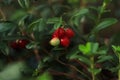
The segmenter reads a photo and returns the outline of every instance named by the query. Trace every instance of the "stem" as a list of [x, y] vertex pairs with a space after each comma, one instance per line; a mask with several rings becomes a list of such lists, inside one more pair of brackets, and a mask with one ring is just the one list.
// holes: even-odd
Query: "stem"
[[91, 73], [92, 77], [92, 80], [95, 80], [95, 76], [93, 71], [94, 67], [94, 56], [91, 56], [90, 61], [91, 59], [91, 63], [90, 67], [92, 71]]
[[100, 11], [98, 15], [98, 17], [96, 21], [96, 25], [100, 22], [101, 16], [104, 12], [106, 5], [106, 3], [104, 1], [101, 7]]

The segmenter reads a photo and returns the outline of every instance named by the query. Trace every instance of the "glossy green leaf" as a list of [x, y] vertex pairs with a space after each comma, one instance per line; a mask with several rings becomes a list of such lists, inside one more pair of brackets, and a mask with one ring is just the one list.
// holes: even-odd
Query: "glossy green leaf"
[[73, 17], [82, 16], [90, 11], [86, 8], [83, 9], [79, 10], [74, 13]]
[[97, 25], [93, 30], [93, 32], [99, 32], [99, 31], [109, 27], [112, 27], [110, 26], [118, 22], [117, 21], [117, 20], [113, 18], [108, 18], [110, 19], [106, 19]]
[[10, 30], [15, 27], [15, 25], [11, 23], [0, 23], [0, 32], [4, 32]]
[[37, 31], [41, 32], [41, 31], [45, 30], [46, 27], [46, 23], [44, 19], [42, 18], [39, 19], [31, 23], [28, 28], [28, 31]]

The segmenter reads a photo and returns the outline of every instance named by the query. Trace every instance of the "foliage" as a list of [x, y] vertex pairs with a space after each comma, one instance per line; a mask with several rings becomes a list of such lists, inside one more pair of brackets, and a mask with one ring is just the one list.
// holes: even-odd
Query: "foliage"
[[120, 80], [120, 59], [119, 32], [114, 33], [109, 37], [101, 36], [101, 32], [104, 31], [106, 32], [117, 24], [119, 24], [119, 11], [116, 11], [117, 17], [112, 15], [114, 11], [112, 11], [111, 6], [116, 6], [118, 0], [79, 0], [1, 0], [0, 3], [0, 80], [105, 80], [116, 79]]

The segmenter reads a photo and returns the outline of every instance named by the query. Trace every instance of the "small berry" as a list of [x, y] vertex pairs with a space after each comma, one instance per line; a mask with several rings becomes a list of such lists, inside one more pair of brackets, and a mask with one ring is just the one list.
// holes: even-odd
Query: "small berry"
[[19, 47], [17, 43], [15, 42], [11, 42], [10, 45], [13, 49], [18, 49]]
[[21, 48], [25, 48], [26, 46], [29, 42], [28, 40], [22, 39], [23, 40], [19, 40], [18, 43], [19, 47]]
[[65, 31], [64, 28], [59, 28], [53, 33], [52, 37], [54, 38], [55, 37], [61, 38], [65, 35]]
[[61, 43], [60, 42], [59, 38], [55, 37], [56, 38], [52, 38], [50, 41], [50, 44], [53, 46], [57, 46]]
[[66, 35], [68, 38], [71, 38], [75, 35], [73, 30], [69, 28], [67, 28], [65, 29]]
[[69, 38], [65, 37], [63, 38], [61, 38], [60, 42], [63, 47], [68, 47], [70, 43], [70, 42]]
[[29, 41], [24, 39], [20, 39], [19, 41], [19, 39], [15, 41], [10, 44], [10, 46], [14, 49], [18, 49], [25, 48], [25, 47], [29, 42]]

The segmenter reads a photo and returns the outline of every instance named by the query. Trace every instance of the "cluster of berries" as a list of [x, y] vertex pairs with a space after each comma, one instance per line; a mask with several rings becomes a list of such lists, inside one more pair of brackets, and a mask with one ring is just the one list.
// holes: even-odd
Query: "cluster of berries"
[[30, 42], [28, 40], [24, 39], [19, 39], [17, 40], [12, 42], [10, 45], [13, 49], [22, 49], [26, 47], [26, 45]]
[[56, 30], [54, 32], [52, 36], [52, 40], [51, 38], [50, 43], [52, 46], [56, 46], [60, 45], [64, 47], [68, 47], [70, 43], [70, 39], [74, 36], [74, 31], [70, 28], [63, 28], [61, 27]]

